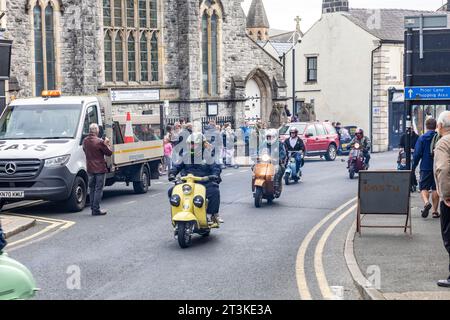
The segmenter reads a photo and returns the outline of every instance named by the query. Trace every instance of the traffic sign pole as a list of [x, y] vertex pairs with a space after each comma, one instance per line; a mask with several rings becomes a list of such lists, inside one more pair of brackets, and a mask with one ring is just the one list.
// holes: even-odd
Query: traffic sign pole
[[[405, 105], [407, 113], [406, 126], [406, 139], [405, 144], [406, 158], [406, 162], [407, 170], [411, 170], [411, 159], [412, 155], [411, 150], [412, 150], [411, 146], [412, 126], [412, 100], [405, 100]], [[406, 87], [412, 87], [412, 73], [413, 37], [413, 32], [412, 28], [408, 28], [406, 32], [406, 62], [405, 79], [405, 83]]]

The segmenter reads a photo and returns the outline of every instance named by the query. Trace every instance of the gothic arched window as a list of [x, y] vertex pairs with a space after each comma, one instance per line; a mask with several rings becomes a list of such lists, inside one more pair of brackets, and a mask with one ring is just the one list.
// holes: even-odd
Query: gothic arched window
[[203, 95], [216, 96], [219, 94], [220, 82], [220, 41], [222, 22], [222, 8], [219, 0], [212, 1], [210, 0], [205, 0], [201, 6], [202, 18], [201, 24], [202, 42], [202, 73]]
[[30, 6], [32, 9], [30, 13], [33, 25], [34, 36], [33, 73], [35, 84], [33, 90], [36, 95], [40, 95], [43, 90], [47, 90], [56, 89], [57, 85], [57, 70], [56, 43], [55, 34], [56, 36], [55, 26], [57, 26], [56, 20], [56, 14], [59, 10], [57, 3], [49, 0], [45, 1], [30, 1]]
[[[156, 82], [160, 80], [159, 73], [160, 68], [159, 43], [160, 40], [158, 36], [160, 26], [158, 14], [158, 9], [161, 0], [103, 0], [103, 25], [105, 37], [104, 40], [104, 68], [105, 82], [111, 83], [124, 82]], [[111, 53], [109, 53], [109, 35], [115, 34]], [[111, 61], [107, 58], [112, 57]]]

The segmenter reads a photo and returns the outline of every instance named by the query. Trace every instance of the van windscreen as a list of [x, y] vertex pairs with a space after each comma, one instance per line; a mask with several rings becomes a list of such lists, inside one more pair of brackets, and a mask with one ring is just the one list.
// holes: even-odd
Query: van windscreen
[[28, 105], [24, 106], [13, 106], [5, 112], [0, 120], [0, 139], [4, 140], [27, 139], [51, 139], [74, 138], [76, 137], [77, 130], [80, 119], [81, 109], [81, 105]]

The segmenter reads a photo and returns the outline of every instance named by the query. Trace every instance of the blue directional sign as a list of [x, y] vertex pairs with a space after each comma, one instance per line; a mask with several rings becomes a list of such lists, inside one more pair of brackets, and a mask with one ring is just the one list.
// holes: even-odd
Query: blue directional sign
[[450, 86], [441, 86], [437, 87], [405, 87], [405, 100], [450, 100]]

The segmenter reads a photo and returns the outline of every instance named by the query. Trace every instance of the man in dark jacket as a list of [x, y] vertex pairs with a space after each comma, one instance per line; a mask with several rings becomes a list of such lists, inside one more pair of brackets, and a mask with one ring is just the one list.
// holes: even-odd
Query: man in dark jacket
[[4, 233], [2, 229], [1, 222], [0, 223], [0, 252], [2, 252], [2, 249], [6, 246], [7, 242], [5, 238], [5, 237]]
[[[197, 177], [211, 177], [211, 181], [202, 183], [206, 188], [206, 197], [208, 201], [207, 214], [212, 216], [211, 218], [219, 223], [223, 223], [223, 221], [219, 215], [220, 203], [220, 193], [219, 184], [221, 180], [220, 176], [221, 172], [221, 166], [216, 163], [214, 155], [214, 150], [208, 150], [209, 146], [205, 137], [200, 133], [194, 133], [189, 135], [183, 144], [182, 159], [175, 164], [169, 173], [169, 181], [174, 181], [179, 173], [183, 176], [191, 174]], [[172, 195], [173, 188], [171, 188], [168, 193], [170, 199]], [[208, 159], [208, 152], [210, 156]]]
[[304, 155], [306, 151], [305, 145], [302, 139], [298, 135], [299, 132], [297, 128], [293, 127], [290, 130], [290, 138], [286, 139], [284, 143], [288, 158], [289, 160], [289, 152], [293, 153], [294, 152], [295, 153], [296, 165], [296, 171], [299, 172], [302, 165], [303, 159], [300, 153], [302, 151]]
[[83, 149], [86, 155], [87, 170], [89, 177], [90, 201], [92, 214], [93, 216], [106, 215], [106, 211], [100, 209], [100, 204], [103, 194], [103, 189], [105, 181], [105, 176], [108, 170], [106, 165], [105, 156], [111, 156], [112, 152], [110, 146], [110, 141], [106, 137], [104, 141], [98, 137], [99, 133], [99, 126], [96, 124], [91, 124], [89, 130], [89, 135], [83, 140]]
[[[434, 137], [437, 133], [436, 132], [437, 123], [435, 119], [428, 119], [426, 122], [426, 127], [428, 131], [418, 139], [415, 148], [414, 154], [413, 171], [416, 169], [420, 161], [420, 179], [419, 186], [424, 204], [424, 208], [422, 211], [422, 217], [427, 218], [431, 209], [433, 209], [433, 218], [439, 218], [438, 208], [439, 202], [439, 197], [437, 192], [433, 169], [433, 158], [431, 154], [431, 143]], [[430, 203], [430, 194], [431, 192], [432, 203]]]

